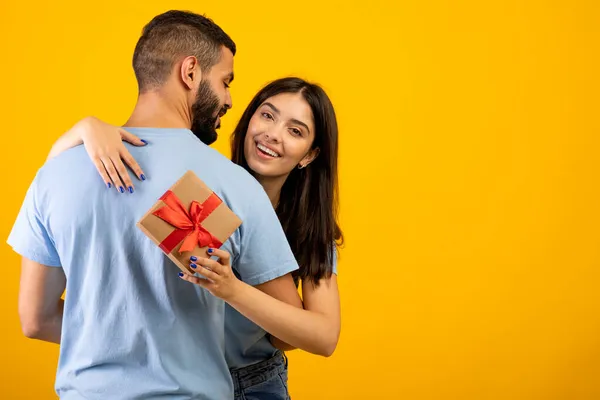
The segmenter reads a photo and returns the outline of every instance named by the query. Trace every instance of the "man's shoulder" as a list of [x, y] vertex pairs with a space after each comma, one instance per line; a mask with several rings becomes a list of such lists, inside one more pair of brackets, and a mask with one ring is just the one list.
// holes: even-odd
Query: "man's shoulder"
[[[208, 185], [217, 189], [225, 194], [233, 195], [236, 200], [240, 200], [246, 202], [254, 198], [258, 195], [264, 195], [264, 189], [260, 184], [247, 170], [240, 166], [221, 156], [225, 159], [218, 162], [212, 163], [207, 167], [205, 166], [200, 169], [201, 179], [205, 180]], [[211, 169], [207, 174], [206, 169]]]
[[59, 177], [72, 177], [78, 174], [88, 172], [86, 166], [90, 167], [90, 171], [94, 169], [93, 164], [86, 152], [84, 146], [80, 145], [66, 150], [53, 158], [45, 161], [38, 171], [35, 178], [37, 181], [42, 180], [55, 179]]
[[250, 194], [264, 191], [262, 187], [258, 182], [246, 169], [235, 163], [215, 149], [207, 146], [205, 146], [198, 155], [198, 167], [202, 176], [216, 185], [224, 188], [245, 191]]

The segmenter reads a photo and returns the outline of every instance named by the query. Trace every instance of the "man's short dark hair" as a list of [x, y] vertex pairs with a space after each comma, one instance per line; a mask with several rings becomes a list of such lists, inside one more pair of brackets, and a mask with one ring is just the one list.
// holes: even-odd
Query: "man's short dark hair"
[[221, 47], [225, 45], [235, 56], [236, 46], [232, 40], [220, 27], [207, 17], [193, 13], [184, 11], [171, 10], [153, 18], [144, 28], [136, 46], [133, 57], [133, 66], [140, 92], [156, 89], [165, 83], [176, 61], [183, 57], [192, 56], [196, 57], [204, 73], [220, 61]]

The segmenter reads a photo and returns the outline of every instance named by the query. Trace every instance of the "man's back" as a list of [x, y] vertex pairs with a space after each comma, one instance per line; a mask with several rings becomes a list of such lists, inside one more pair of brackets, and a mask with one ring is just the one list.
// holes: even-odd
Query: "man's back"
[[[194, 171], [242, 219], [243, 224], [222, 247], [230, 253], [244, 280], [257, 284], [271, 266], [280, 275], [297, 267], [269, 202], [260, 185], [244, 171], [216, 152], [203, 144], [187, 129], [131, 129], [131, 132], [150, 142], [146, 147], [129, 149], [143, 167], [149, 179], [138, 184], [133, 195], [104, 187], [83, 147], [75, 148], [48, 162], [39, 172], [30, 190], [9, 242], [22, 255], [42, 264], [63, 267], [67, 280], [67, 286], [56, 388], [62, 399], [153, 398], [167, 395], [169, 399], [219, 399], [232, 397], [231, 381], [224, 356], [224, 303], [206, 291], [179, 279], [177, 267], [134, 225], [168, 188], [188, 170]], [[281, 248], [265, 258], [250, 253], [272, 249], [270, 244]]]

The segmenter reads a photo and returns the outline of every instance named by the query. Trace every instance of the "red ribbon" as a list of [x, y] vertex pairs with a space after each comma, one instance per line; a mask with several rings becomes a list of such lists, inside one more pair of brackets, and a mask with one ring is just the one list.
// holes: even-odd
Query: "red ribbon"
[[221, 242], [200, 224], [222, 203], [220, 198], [213, 193], [202, 203], [195, 201], [191, 201], [189, 212], [185, 208], [177, 196], [169, 190], [160, 198], [166, 205], [153, 212], [153, 215], [157, 216], [176, 228], [173, 232], [166, 237], [159, 245], [162, 250], [168, 254], [183, 240], [183, 243], [179, 250], [180, 254], [184, 252], [193, 250], [197, 244], [201, 247], [208, 246], [214, 248], [218, 248], [222, 246]]

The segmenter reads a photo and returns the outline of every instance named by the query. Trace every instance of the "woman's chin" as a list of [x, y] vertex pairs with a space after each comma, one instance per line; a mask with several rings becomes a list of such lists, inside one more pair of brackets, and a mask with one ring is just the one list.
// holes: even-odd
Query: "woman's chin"
[[258, 162], [254, 160], [248, 160], [248, 165], [253, 174], [256, 178], [269, 179], [275, 179], [288, 176], [290, 171], [284, 171], [279, 168], [275, 168], [269, 165], [264, 165], [264, 163]]
[[272, 169], [270, 168], [259, 161], [255, 160], [247, 160], [248, 165], [253, 174], [257, 176], [263, 176], [267, 177], [271, 175], [273, 175], [272, 174], [270, 170]]

